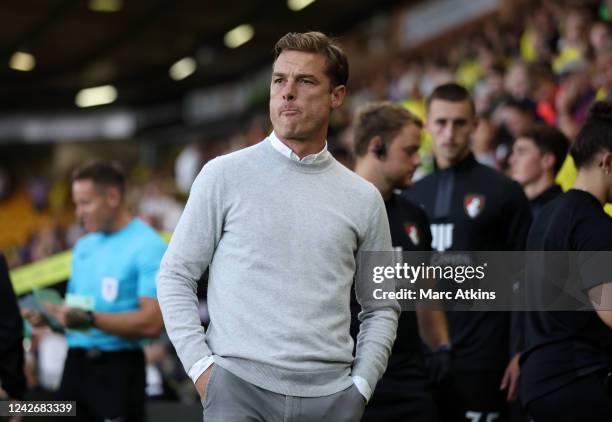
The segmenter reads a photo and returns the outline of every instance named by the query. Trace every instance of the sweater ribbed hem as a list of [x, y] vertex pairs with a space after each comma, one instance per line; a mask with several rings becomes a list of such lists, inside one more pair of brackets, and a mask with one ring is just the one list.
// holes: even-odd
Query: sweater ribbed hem
[[252, 384], [269, 391], [279, 394], [300, 397], [321, 397], [333, 394], [350, 387], [353, 383], [351, 376], [351, 368], [348, 366], [330, 370], [302, 372], [292, 371], [269, 365], [238, 358], [228, 357], [224, 358], [217, 355], [213, 355], [214, 362], [238, 377]]

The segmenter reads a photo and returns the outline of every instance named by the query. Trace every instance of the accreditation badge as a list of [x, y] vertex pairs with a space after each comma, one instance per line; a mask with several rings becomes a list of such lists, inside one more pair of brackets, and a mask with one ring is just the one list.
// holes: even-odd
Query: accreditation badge
[[116, 278], [110, 277], [105, 277], [102, 279], [101, 290], [101, 295], [103, 299], [107, 302], [113, 302], [117, 299], [119, 288], [119, 282]]

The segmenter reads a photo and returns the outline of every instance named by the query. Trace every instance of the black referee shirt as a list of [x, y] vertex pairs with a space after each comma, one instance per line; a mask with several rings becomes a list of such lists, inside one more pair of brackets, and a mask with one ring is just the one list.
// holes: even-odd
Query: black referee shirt
[[[612, 366], [612, 330], [601, 321], [594, 310], [589, 311], [541, 312], [530, 312], [526, 314], [526, 336], [527, 350], [521, 358], [521, 395], [525, 403], [529, 402], [570, 383], [581, 376]], [[572, 189], [551, 202], [543, 208], [534, 222], [528, 236], [527, 249], [535, 251], [541, 250], [552, 251], [612, 251], [612, 219], [604, 211], [602, 206], [596, 198], [588, 192]], [[608, 280], [583, 278], [581, 288], [586, 301], [588, 290]], [[567, 268], [557, 262], [545, 267], [555, 273], [555, 277], [567, 277]], [[532, 288], [541, 290], [547, 288], [542, 283], [530, 283]]]
[[[444, 251], [486, 251], [523, 250], [531, 219], [531, 213], [528, 201], [520, 185], [497, 171], [477, 162], [470, 153], [464, 160], [447, 169], [438, 169], [418, 182], [404, 193], [407, 198], [423, 207], [431, 224], [433, 250]], [[455, 355], [454, 366], [456, 371], [489, 370], [502, 372], [508, 362], [509, 354], [510, 318], [508, 312], [446, 312], [452, 344]]]

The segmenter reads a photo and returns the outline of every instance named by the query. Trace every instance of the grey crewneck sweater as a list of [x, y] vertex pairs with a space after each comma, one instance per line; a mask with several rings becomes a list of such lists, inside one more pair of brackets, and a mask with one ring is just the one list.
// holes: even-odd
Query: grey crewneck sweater
[[[167, 330], [186, 371], [211, 354], [215, 363], [245, 380], [267, 390], [286, 395], [309, 397], [325, 396], [343, 390], [352, 384], [351, 376], [359, 376], [366, 380], [372, 390], [384, 372], [395, 336], [399, 307], [396, 302], [375, 300], [367, 294], [371, 289], [356, 287], [357, 298], [362, 307], [360, 330], [355, 359], [350, 333], [350, 291], [356, 270], [357, 253], [361, 251], [391, 251], [391, 241], [384, 203], [376, 188], [341, 165], [332, 156], [313, 164], [305, 164], [289, 159], [273, 148], [268, 138], [259, 144], [215, 159], [206, 164], [193, 184], [188, 202], [163, 259], [157, 281], [158, 297]], [[206, 334], [201, 327], [197, 310], [196, 282], [209, 266], [208, 304], [211, 322]]]

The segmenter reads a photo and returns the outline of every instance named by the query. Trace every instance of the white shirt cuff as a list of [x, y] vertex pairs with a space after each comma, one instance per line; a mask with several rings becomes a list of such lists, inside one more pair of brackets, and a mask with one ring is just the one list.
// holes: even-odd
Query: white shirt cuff
[[198, 361], [192, 366], [188, 372], [188, 376], [192, 379], [193, 383], [195, 384], [197, 380], [203, 372], [207, 370], [214, 362], [213, 357], [211, 356], [206, 356]]
[[367, 402], [370, 400], [372, 393], [371, 387], [369, 385], [367, 381], [363, 378], [359, 376], [353, 376], [352, 378], [353, 382], [366, 401]]

